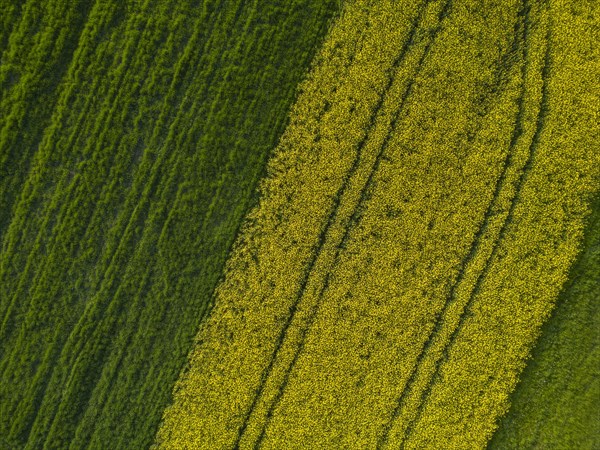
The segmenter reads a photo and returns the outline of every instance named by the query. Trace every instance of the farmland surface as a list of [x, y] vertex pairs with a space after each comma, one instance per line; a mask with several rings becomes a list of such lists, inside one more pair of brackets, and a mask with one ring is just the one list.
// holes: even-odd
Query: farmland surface
[[219, 1], [156, 0], [5, 0], [0, 6], [0, 449], [110, 448], [141, 449], [149, 446], [213, 292], [238, 226], [249, 204], [268, 155], [280, 137], [297, 89], [338, 5], [336, 0]]
[[77, 449], [462, 449], [600, 449], [600, 240], [600, 2], [587, 0], [0, 0], [0, 450]]
[[600, 448], [600, 414], [597, 409], [600, 395], [600, 309], [600, 202], [596, 201], [582, 251], [572, 271], [569, 282], [560, 296], [553, 315], [543, 327], [542, 335], [523, 374], [519, 385], [511, 397], [511, 408], [490, 443], [489, 450], [547, 448], [589, 450]]
[[509, 405], [509, 397], [578, 255], [592, 196], [599, 186], [598, 115], [598, 6], [594, 2], [441, 0], [427, 1], [358, 0], [347, 2], [323, 46], [291, 112], [290, 121], [261, 184], [261, 199], [246, 218], [226, 265], [225, 276], [217, 288], [213, 313], [201, 326], [189, 365], [175, 387], [174, 402], [166, 411], [156, 439], [157, 448], [378, 448], [472, 449], [485, 447]]

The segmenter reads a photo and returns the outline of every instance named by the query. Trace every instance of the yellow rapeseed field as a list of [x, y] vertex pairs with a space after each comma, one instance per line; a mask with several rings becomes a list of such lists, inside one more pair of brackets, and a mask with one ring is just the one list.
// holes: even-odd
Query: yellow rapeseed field
[[598, 87], [600, 10], [594, 2], [503, 0], [356, 0], [347, 2], [303, 84], [288, 127], [269, 164], [258, 205], [249, 214], [231, 254], [224, 277], [215, 294], [212, 315], [201, 327], [188, 367], [181, 377], [156, 439], [157, 449], [268, 449], [397, 448], [466, 449], [483, 448], [508, 405], [508, 397], [576, 256], [590, 199], [600, 184]]

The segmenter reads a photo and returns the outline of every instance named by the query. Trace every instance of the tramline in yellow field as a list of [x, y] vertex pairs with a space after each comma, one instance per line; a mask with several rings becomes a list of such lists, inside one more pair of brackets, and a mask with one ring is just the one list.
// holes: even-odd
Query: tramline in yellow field
[[349, 1], [313, 65], [261, 188], [261, 202], [249, 215], [228, 262], [225, 278], [217, 289], [211, 316], [201, 327], [189, 366], [174, 390], [174, 403], [165, 413], [155, 444], [160, 448], [482, 448], [490, 438], [532, 346], [576, 256], [589, 201], [599, 183], [600, 156], [596, 150], [598, 114], [593, 88], [600, 70], [586, 53], [593, 36], [583, 17], [561, 0], [544, 2], [452, 0], [413, 2]]

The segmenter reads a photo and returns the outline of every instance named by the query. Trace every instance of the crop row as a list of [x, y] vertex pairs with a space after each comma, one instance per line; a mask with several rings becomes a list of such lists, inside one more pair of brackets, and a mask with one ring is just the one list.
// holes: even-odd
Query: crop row
[[335, 8], [335, 3], [318, 1], [244, 2], [133, 1], [64, 2], [28, 0], [19, 11], [2, 58], [2, 132], [1, 151], [2, 249], [0, 268], [0, 434], [10, 448], [143, 448], [149, 444], [209, 301], [241, 219], [250, 201], [266, 158], [281, 133], [295, 90]]
[[[576, 48], [583, 52], [590, 36], [563, 3], [501, 2], [486, 4], [468, 0], [420, 2], [349, 1], [325, 43], [291, 113], [291, 120], [262, 183], [260, 202], [249, 214], [227, 264], [225, 277], [217, 289], [212, 315], [201, 327], [188, 369], [180, 377], [156, 440], [159, 448], [479, 448], [490, 438], [532, 346], [577, 253], [589, 198], [598, 185], [598, 152], [594, 150], [593, 96], [585, 95], [593, 77], [579, 76], [575, 64], [585, 64], [585, 55], [576, 53], [564, 30], [555, 31], [557, 21], [584, 36]], [[572, 121], [578, 105], [585, 105], [585, 119], [569, 130], [560, 125]], [[565, 56], [576, 58], [572, 66], [556, 67]]]

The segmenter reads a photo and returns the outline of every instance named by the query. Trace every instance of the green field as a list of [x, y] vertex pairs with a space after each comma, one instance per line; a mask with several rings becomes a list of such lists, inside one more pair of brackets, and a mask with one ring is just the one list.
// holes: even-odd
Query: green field
[[31, 0], [24, 2], [2, 2], [1, 59], [0, 224], [0, 448], [143, 448], [149, 446], [200, 321], [206, 312], [227, 253], [269, 155], [284, 128], [298, 82], [302, 79], [337, 7], [337, 1], [310, 0], [258, 2], [180, 1]]
[[0, 0], [0, 450], [77, 449], [382, 449], [594, 450], [600, 448], [600, 175], [600, 3], [594, 0], [65, 0]]

